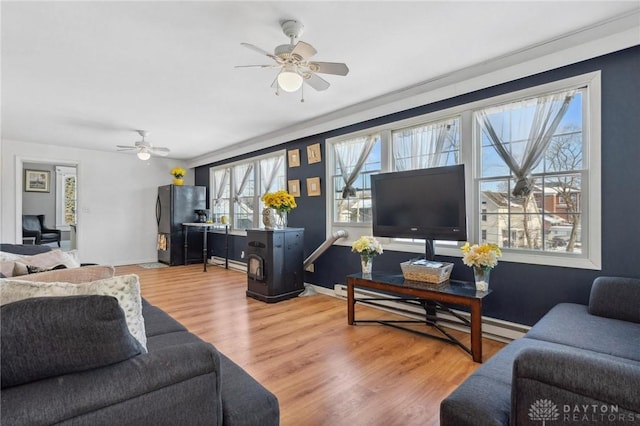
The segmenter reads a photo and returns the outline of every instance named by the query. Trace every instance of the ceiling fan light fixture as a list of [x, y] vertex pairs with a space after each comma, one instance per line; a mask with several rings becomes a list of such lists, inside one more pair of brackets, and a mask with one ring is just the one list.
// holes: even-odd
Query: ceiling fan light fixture
[[141, 160], [145, 161], [150, 159], [151, 155], [149, 152], [143, 151], [141, 151], [137, 153], [137, 157]]
[[277, 78], [279, 87], [283, 90], [287, 92], [294, 92], [298, 90], [302, 87], [303, 81], [303, 77], [296, 72], [289, 69], [286, 69], [279, 73]]

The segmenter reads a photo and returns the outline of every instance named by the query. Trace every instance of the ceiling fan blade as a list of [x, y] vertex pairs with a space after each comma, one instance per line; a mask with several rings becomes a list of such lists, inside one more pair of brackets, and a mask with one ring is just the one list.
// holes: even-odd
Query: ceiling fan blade
[[344, 76], [348, 75], [349, 69], [346, 64], [342, 63], [326, 62], [310, 62], [309, 67], [313, 72], [338, 75]]
[[235, 66], [235, 68], [249, 68], [253, 67], [266, 68], [277, 68], [281, 67], [281, 65], [273, 64], [271, 65], [245, 65]]
[[137, 149], [137, 147], [131, 146], [116, 145], [119, 151], [132, 150]]
[[275, 60], [276, 56], [254, 45], [247, 43], [242, 43], [240, 44], [250, 49], [262, 54]]
[[170, 150], [167, 148], [160, 147], [158, 148], [152, 148], [151, 151], [154, 154], [161, 156], [166, 156], [169, 154]]
[[317, 52], [315, 48], [309, 44], [301, 41], [299, 41], [294, 47], [290, 54], [295, 55], [300, 55], [303, 59], [307, 59], [315, 55]]
[[323, 91], [329, 88], [330, 84], [330, 83], [325, 80], [317, 75], [313, 73], [310, 73], [310, 77], [309, 78], [305, 78], [304, 81], [316, 90], [321, 91]]

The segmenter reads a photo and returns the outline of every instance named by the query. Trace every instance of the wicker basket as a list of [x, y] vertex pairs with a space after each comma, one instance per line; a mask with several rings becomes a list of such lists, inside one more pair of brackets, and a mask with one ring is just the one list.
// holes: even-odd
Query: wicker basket
[[414, 264], [410, 261], [400, 263], [404, 278], [408, 280], [411, 280], [438, 284], [448, 280], [454, 265], [453, 263], [441, 262], [442, 266], [438, 268], [419, 264]]

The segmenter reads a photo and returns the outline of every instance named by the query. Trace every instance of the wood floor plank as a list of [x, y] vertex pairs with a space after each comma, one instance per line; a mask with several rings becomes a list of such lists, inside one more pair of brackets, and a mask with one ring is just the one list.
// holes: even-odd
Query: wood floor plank
[[[140, 277], [143, 297], [163, 309], [204, 340], [209, 342], [243, 368], [279, 398], [282, 426], [438, 425], [440, 402], [478, 367], [467, 353], [454, 345], [376, 324], [347, 325], [347, 301], [321, 294], [269, 304], [246, 297], [247, 282], [245, 273], [211, 266], [203, 273], [201, 264], [153, 269], [145, 269], [135, 265], [117, 267], [117, 274], [135, 273]], [[356, 311], [359, 319], [364, 316], [395, 318], [394, 314], [387, 313], [357, 304]], [[483, 338], [484, 360], [488, 359], [505, 344]], [[466, 333], [451, 331], [461, 340], [468, 342]]]

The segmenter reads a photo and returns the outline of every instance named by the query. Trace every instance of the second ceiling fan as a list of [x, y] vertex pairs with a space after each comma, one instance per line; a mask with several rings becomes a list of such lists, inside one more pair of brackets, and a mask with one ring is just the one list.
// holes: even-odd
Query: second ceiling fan
[[331, 84], [316, 74], [330, 74], [344, 76], [348, 75], [349, 69], [345, 63], [310, 61], [309, 59], [317, 53], [316, 49], [309, 44], [302, 41], [296, 41], [302, 34], [304, 27], [300, 22], [292, 20], [283, 21], [281, 26], [285, 35], [290, 38], [290, 43], [277, 46], [272, 54], [254, 45], [247, 43], [241, 43], [242, 45], [275, 60], [275, 64], [238, 66], [236, 68], [253, 67], [281, 69], [272, 85], [276, 90], [277, 95], [280, 88], [287, 92], [294, 92], [300, 89], [304, 83], [319, 91], [326, 90]]

